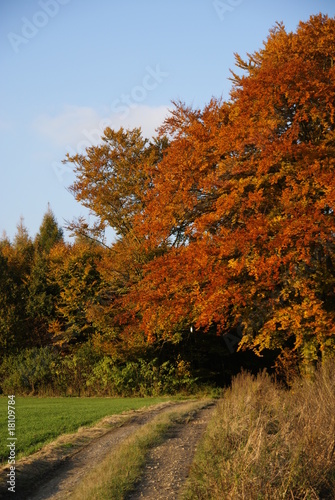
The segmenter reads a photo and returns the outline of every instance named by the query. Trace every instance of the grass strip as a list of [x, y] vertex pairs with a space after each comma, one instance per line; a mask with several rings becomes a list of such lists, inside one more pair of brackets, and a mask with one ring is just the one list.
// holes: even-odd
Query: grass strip
[[133, 489], [135, 484], [140, 478], [145, 465], [148, 453], [151, 448], [163, 442], [166, 432], [178, 422], [184, 421], [209, 403], [203, 401], [190, 403], [186, 408], [173, 410], [159, 415], [132, 435], [126, 439], [116, 451], [85, 476], [80, 485], [72, 494], [69, 498], [72, 500], [90, 500], [93, 498], [97, 500], [122, 500]]

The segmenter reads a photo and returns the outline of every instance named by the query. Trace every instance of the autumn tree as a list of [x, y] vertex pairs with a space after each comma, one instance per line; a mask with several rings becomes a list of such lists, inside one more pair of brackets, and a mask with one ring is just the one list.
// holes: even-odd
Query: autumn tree
[[134, 214], [143, 208], [143, 195], [147, 188], [149, 180], [145, 171], [143, 165], [153, 153], [147, 139], [143, 139], [140, 129], [126, 130], [122, 128], [117, 131], [106, 128], [102, 137], [102, 144], [87, 148], [86, 154], [76, 155], [72, 157], [68, 155], [66, 161], [74, 165], [74, 171], [77, 177], [70, 189], [77, 200], [90, 210], [96, 221], [91, 228], [82, 219], [70, 226], [77, 232], [84, 233], [89, 236], [101, 239], [106, 226], [114, 229], [118, 237], [125, 237], [132, 231]]
[[[201, 111], [178, 102], [152, 142], [143, 139], [139, 128], [131, 131], [105, 129], [101, 144], [87, 149], [85, 154], [66, 158], [75, 168], [77, 179], [71, 188], [76, 199], [89, 209], [96, 220], [91, 228], [83, 219], [71, 225], [72, 229], [107, 246], [102, 236], [106, 227], [114, 228], [117, 238], [98, 263], [105, 293], [104, 309], [113, 326], [117, 320], [124, 334], [135, 337], [141, 331], [150, 342], [169, 341], [178, 343], [185, 331], [228, 333], [235, 328], [244, 331], [240, 347], [250, 348], [261, 354], [264, 349], [288, 349], [301, 359], [306, 369], [319, 357], [334, 352], [334, 285], [334, 214], [335, 182], [334, 178], [335, 20], [320, 14], [300, 23], [295, 33], [288, 33], [282, 24], [277, 24], [271, 31], [262, 49], [243, 58], [236, 54], [236, 70], [232, 72], [232, 90], [228, 102], [214, 99]], [[100, 323], [101, 329], [109, 330], [111, 323]]]
[[17, 226], [17, 230], [12, 243], [6, 238], [1, 241], [0, 246], [0, 294], [1, 298], [0, 303], [0, 349], [7, 353], [15, 352], [19, 349], [32, 345], [33, 341], [31, 327], [31, 323], [27, 315], [26, 308], [28, 296], [28, 291], [27, 282], [32, 266], [34, 250], [33, 243], [24, 224], [23, 217]]
[[[100, 340], [96, 335], [95, 340], [105, 351], [114, 352], [114, 346], [126, 346], [127, 351], [131, 344], [141, 343], [137, 320], [134, 316], [134, 307], [129, 304], [125, 306], [123, 300], [132, 286], [140, 280], [144, 263], [152, 258], [152, 252], [147, 251], [140, 236], [134, 229], [135, 216], [143, 211], [145, 194], [150, 187], [152, 170], [160, 160], [168, 144], [166, 138], [150, 141], [143, 138], [140, 129], [126, 130], [122, 128], [117, 131], [107, 128], [102, 137], [102, 144], [88, 148], [83, 155], [68, 156], [66, 160], [74, 165], [77, 178], [71, 189], [76, 199], [89, 209], [95, 221], [90, 227], [84, 219], [75, 220], [69, 227], [74, 233], [97, 243], [106, 249], [97, 265], [104, 286], [100, 289], [100, 298], [90, 310], [91, 318], [100, 334]], [[112, 228], [116, 234], [116, 241], [108, 246], [104, 238], [105, 228]], [[131, 334], [125, 336], [123, 325], [136, 324]]]
[[100, 250], [96, 245], [82, 244], [73, 245], [61, 243], [53, 247], [50, 254], [49, 272], [48, 277], [49, 282], [58, 287], [59, 292], [55, 305], [55, 313], [49, 325], [49, 330], [53, 337], [53, 342], [65, 350], [70, 346], [83, 343], [90, 339], [95, 330], [88, 312], [98, 299], [98, 293], [101, 279], [97, 267], [97, 263], [101, 257]]
[[138, 232], [147, 236], [147, 243], [156, 246], [170, 244], [169, 252], [147, 264], [144, 278], [136, 289], [138, 308], [142, 311], [143, 327], [149, 336], [171, 336], [180, 328], [193, 323], [196, 328], [207, 330], [214, 324], [222, 334], [239, 325], [243, 326], [242, 345], [257, 350], [290, 347], [298, 352], [307, 366], [322, 353], [334, 352], [334, 208], [335, 191], [334, 168], [334, 136], [335, 70], [334, 60], [335, 20], [319, 14], [299, 26], [296, 33], [288, 33], [280, 23], [271, 31], [263, 49], [248, 56], [246, 61], [235, 55], [239, 74], [233, 72], [233, 85], [230, 102], [213, 101], [203, 110], [193, 110], [179, 103], [161, 129], [161, 134], [171, 137], [171, 143], [162, 161], [157, 165], [151, 188], [147, 193], [144, 212], [138, 218]]

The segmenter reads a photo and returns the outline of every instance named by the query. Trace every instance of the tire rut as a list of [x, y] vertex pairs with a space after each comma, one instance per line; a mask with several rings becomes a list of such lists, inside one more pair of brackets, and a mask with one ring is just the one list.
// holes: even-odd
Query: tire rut
[[205, 430], [212, 415], [214, 408], [213, 403], [212, 405], [198, 411], [195, 417], [187, 423], [179, 423], [170, 430], [164, 442], [151, 450], [144, 473], [134, 492], [127, 496], [127, 500], [138, 500], [142, 499], [153, 500], [177, 500], [180, 496], [186, 479], [187, 479], [197, 446]]

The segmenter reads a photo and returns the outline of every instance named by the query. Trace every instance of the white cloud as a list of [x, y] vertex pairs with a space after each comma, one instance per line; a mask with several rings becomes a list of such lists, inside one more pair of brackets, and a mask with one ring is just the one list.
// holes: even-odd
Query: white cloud
[[96, 127], [100, 119], [98, 114], [93, 108], [72, 106], [65, 106], [63, 110], [57, 115], [53, 116], [46, 114], [39, 115], [33, 122], [33, 126], [37, 132], [50, 140], [54, 144], [57, 146], [64, 146], [70, 144], [72, 145], [81, 139], [83, 129], [88, 127], [92, 128]]
[[143, 137], [150, 137], [155, 134], [155, 129], [161, 124], [168, 113], [168, 106], [149, 107], [145, 105], [137, 104], [118, 112], [104, 114], [90, 107], [67, 106], [57, 115], [53, 116], [47, 114], [39, 115], [35, 120], [33, 124], [34, 129], [41, 135], [49, 139], [49, 141], [58, 147], [63, 147], [70, 151], [71, 155], [75, 152], [82, 152], [87, 147], [92, 144], [97, 144], [104, 130], [108, 126], [116, 130], [121, 127], [128, 128], [141, 127], [143, 132]]
[[115, 113], [110, 116], [111, 123], [110, 127], [117, 129], [121, 127], [128, 128], [141, 127], [145, 137], [152, 137], [155, 133], [155, 129], [162, 124], [168, 113], [168, 106], [151, 107], [143, 105], [138, 105], [128, 110], [130, 112], [124, 117], [125, 113]]

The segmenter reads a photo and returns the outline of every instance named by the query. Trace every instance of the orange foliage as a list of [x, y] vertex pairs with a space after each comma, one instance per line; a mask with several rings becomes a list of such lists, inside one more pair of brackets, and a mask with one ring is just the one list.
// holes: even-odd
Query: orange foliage
[[236, 54], [236, 73], [232, 72], [233, 85], [229, 102], [214, 99], [202, 110], [194, 110], [178, 102], [160, 129], [158, 138], [151, 143], [141, 138], [140, 130], [116, 132], [106, 129], [102, 147], [89, 148], [87, 155], [68, 158], [76, 167], [78, 178], [72, 189], [76, 197], [97, 216], [97, 233], [109, 225], [117, 231], [119, 239], [98, 265], [113, 296], [105, 310], [127, 335], [139, 335], [142, 330], [149, 340], [164, 339], [178, 341], [180, 334], [192, 325], [205, 331], [215, 327], [219, 333], [243, 325], [242, 345], [260, 352], [265, 348], [284, 348], [288, 345], [299, 351], [304, 359], [315, 359], [319, 352], [334, 351], [335, 253], [334, 237], [335, 163], [335, 20], [318, 14], [299, 26], [296, 33], [287, 33], [280, 23], [271, 31], [263, 49], [248, 56], [246, 61]]
[[132, 292], [143, 318], [142, 325], [148, 336], [172, 336], [183, 326], [193, 324], [205, 330], [215, 324], [220, 332], [240, 323], [245, 327], [242, 345], [258, 350], [283, 346], [291, 338], [295, 348], [304, 350], [308, 344], [310, 356], [316, 358], [318, 350], [334, 349], [334, 274], [335, 126], [334, 122], [335, 92], [335, 20], [320, 15], [300, 24], [296, 33], [287, 33], [281, 24], [272, 30], [263, 49], [248, 57], [246, 62], [236, 55], [237, 66], [244, 71], [244, 76], [233, 75], [234, 83], [229, 103], [213, 100], [203, 111], [190, 109], [180, 102], [161, 128], [161, 136], [168, 135], [172, 140], [162, 159], [151, 173], [153, 186], [146, 194], [144, 209], [137, 217], [137, 231], [151, 247], [170, 246], [165, 254], [150, 261], [145, 267], [144, 278]]

